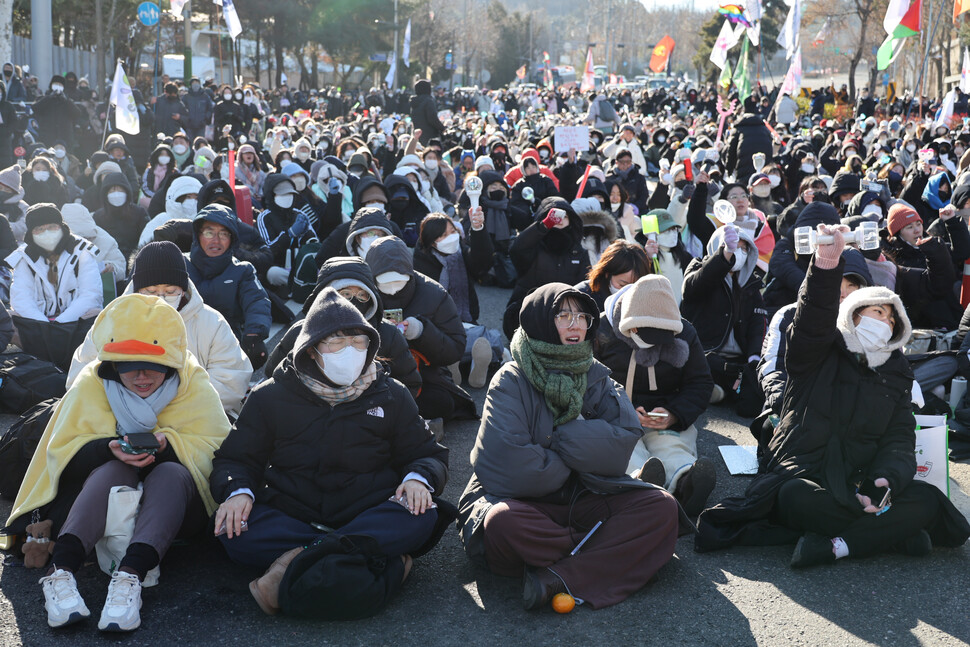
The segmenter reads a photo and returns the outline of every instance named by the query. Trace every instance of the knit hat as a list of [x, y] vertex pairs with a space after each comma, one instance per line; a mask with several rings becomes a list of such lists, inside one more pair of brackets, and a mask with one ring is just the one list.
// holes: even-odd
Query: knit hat
[[387, 272], [396, 272], [403, 275], [410, 276], [414, 274], [413, 261], [413, 253], [400, 238], [393, 236], [386, 236], [378, 239], [373, 242], [367, 252], [365, 260], [370, 268], [375, 278]]
[[671, 342], [676, 334], [684, 330], [678, 306], [675, 300], [669, 279], [662, 275], [648, 275], [641, 278], [628, 290], [620, 301], [619, 332], [629, 337], [633, 336], [632, 330], [636, 329], [636, 335], [644, 342], [655, 345], [661, 345]]
[[31, 206], [27, 209], [25, 222], [28, 233], [37, 227], [50, 224], [55, 224], [59, 225], [63, 224], [63, 219], [61, 213], [53, 203], [38, 203]]
[[482, 167], [487, 166], [494, 168], [494, 162], [490, 157], [486, 156], [479, 156], [475, 161], [475, 165], [474, 170], [477, 171]]
[[146, 287], [163, 284], [168, 285], [176, 285], [184, 290], [188, 290], [188, 275], [185, 268], [185, 259], [181, 252], [176, 244], [168, 241], [148, 243], [140, 249], [134, 260], [132, 275], [132, 288], [136, 292]]
[[887, 229], [892, 237], [909, 224], [918, 220], [922, 222], [921, 218], [914, 208], [904, 203], [898, 202], [889, 209]]
[[21, 188], [21, 175], [19, 167], [20, 166], [14, 165], [0, 171], [0, 183], [9, 187], [15, 192], [20, 192]]

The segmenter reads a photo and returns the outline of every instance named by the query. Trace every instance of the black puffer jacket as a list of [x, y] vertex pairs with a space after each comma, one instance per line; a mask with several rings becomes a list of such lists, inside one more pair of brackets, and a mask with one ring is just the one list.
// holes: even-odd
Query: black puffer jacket
[[[401, 232], [401, 237], [409, 247], [413, 247], [418, 239], [421, 221], [430, 211], [420, 199], [407, 178], [399, 175], [392, 175], [387, 178], [385, 185], [390, 201], [387, 206], [387, 210], [390, 215], [390, 220], [398, 226]], [[396, 201], [396, 195], [401, 202]], [[406, 194], [406, 201], [402, 198]]]
[[432, 138], [440, 138], [444, 132], [445, 128], [438, 116], [438, 111], [431, 95], [430, 83], [426, 81], [419, 81], [416, 85], [417, 95], [410, 97], [410, 115], [414, 128], [422, 131], [420, 142], [426, 147]]
[[400, 229], [393, 222], [388, 219], [383, 211], [375, 208], [360, 208], [351, 221], [340, 225], [324, 240], [316, 257], [317, 267], [322, 267], [330, 258], [352, 255], [357, 255], [357, 250], [354, 246], [354, 237], [368, 229], [377, 229], [383, 231], [382, 235], [392, 235], [400, 237]]
[[405, 385], [414, 397], [420, 390], [422, 380], [403, 334], [394, 324], [383, 320], [383, 305], [380, 292], [376, 288], [371, 270], [364, 261], [356, 257], [335, 257], [319, 270], [316, 287], [303, 304], [303, 316], [294, 322], [268, 357], [264, 370], [267, 377], [272, 377], [275, 370], [293, 348], [305, 317], [322, 289], [341, 279], [352, 280], [364, 287], [371, 293], [371, 300], [367, 305], [373, 305], [373, 311], [369, 310], [368, 322], [378, 331], [381, 341], [377, 356], [387, 366], [390, 376]]
[[442, 491], [447, 479], [448, 450], [434, 441], [407, 389], [380, 370], [377, 380], [358, 398], [332, 407], [312, 393], [299, 378], [289, 358], [275, 371], [273, 379], [260, 384], [250, 395], [232, 431], [215, 454], [210, 481], [213, 497], [223, 502], [234, 489], [249, 488], [255, 493], [257, 503], [269, 505], [305, 523], [320, 523], [337, 529], [364, 511], [387, 500], [410, 471], [425, 477], [437, 493]]
[[[553, 281], [574, 285], [584, 280], [590, 269], [589, 255], [582, 246], [583, 230], [582, 221], [569, 204], [561, 198], [548, 198], [539, 205], [534, 222], [517, 236], [510, 247], [510, 257], [519, 275], [517, 282], [509, 300], [503, 325], [505, 333], [510, 340], [518, 324], [519, 306], [524, 298], [532, 289]], [[547, 229], [542, 221], [553, 207], [565, 210], [569, 219], [569, 226], [563, 229]]]
[[[790, 376], [780, 421], [769, 444], [762, 473], [749, 485], [744, 497], [729, 498], [700, 515], [695, 545], [697, 551], [715, 550], [735, 544], [754, 545], [793, 543], [802, 532], [775, 524], [772, 517], [778, 490], [791, 478], [806, 478], [818, 483], [846, 507], [855, 505], [855, 482], [886, 477], [894, 494], [910, 487], [929, 487], [940, 496], [941, 512], [927, 527], [934, 546], [959, 546], [970, 536], [970, 526], [943, 495], [925, 483], [912, 483], [916, 471], [914, 423], [911, 400], [912, 373], [905, 357], [896, 349], [883, 364], [874, 369], [860, 362], [857, 353], [850, 351], [839, 327], [839, 290], [844, 269], [840, 266], [830, 270], [810, 267], [789, 337], [787, 364]], [[889, 347], [900, 347], [902, 334], [896, 333]]]
[[750, 176], [756, 172], [752, 158], [754, 154], [760, 152], [764, 154], [767, 159], [771, 159], [773, 154], [771, 134], [761, 117], [747, 112], [734, 126], [734, 132], [729, 143], [725, 163], [727, 170], [734, 173], [738, 182], [746, 184]]
[[[684, 431], [707, 409], [714, 383], [704, 351], [692, 325], [683, 319], [683, 330], [674, 337], [684, 343], [678, 350], [687, 354], [686, 362], [679, 368], [661, 359], [654, 367], [657, 389], [650, 391], [648, 368], [638, 364], [635, 369], [632, 393], [628, 392], [634, 406], [650, 411], [656, 407], [664, 407], [676, 417], [676, 422], [671, 428], [675, 431]], [[634, 349], [620, 338], [614, 329], [607, 314], [602, 313], [594, 345], [595, 357], [612, 370], [612, 378], [625, 386], [630, 358]]]
[[915, 328], [942, 328], [946, 330], [956, 330], [963, 312], [953, 290], [956, 275], [948, 246], [936, 238], [930, 238], [916, 248], [897, 237], [883, 240], [883, 253], [898, 266], [895, 290], [902, 300]]

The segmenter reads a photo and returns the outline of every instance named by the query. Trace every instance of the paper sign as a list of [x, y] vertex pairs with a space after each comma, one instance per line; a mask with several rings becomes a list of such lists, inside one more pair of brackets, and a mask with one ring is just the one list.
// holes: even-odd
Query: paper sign
[[575, 149], [578, 152], [586, 152], [589, 148], [589, 126], [557, 126], [554, 131], [555, 147], [555, 153], [567, 152], [571, 149]]
[[754, 475], [758, 473], [757, 450], [757, 446], [735, 446], [719, 446], [718, 448], [727, 467], [731, 475]]

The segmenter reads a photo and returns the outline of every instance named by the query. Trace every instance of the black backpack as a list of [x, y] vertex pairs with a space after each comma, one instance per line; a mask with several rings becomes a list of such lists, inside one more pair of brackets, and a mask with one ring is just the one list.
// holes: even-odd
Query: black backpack
[[59, 398], [50, 398], [34, 406], [24, 413], [0, 438], [0, 496], [10, 500], [15, 498], [40, 440], [51, 418]]
[[603, 99], [598, 107], [598, 116], [601, 122], [615, 122], [617, 115], [613, 106], [608, 100]]
[[377, 541], [370, 536], [346, 535], [332, 532], [323, 536], [296, 556], [286, 569], [279, 587], [279, 605], [284, 614], [296, 617], [329, 620], [353, 620], [373, 616], [383, 609], [402, 585], [404, 566], [400, 557], [382, 555]]
[[35, 405], [50, 398], [60, 398], [65, 394], [67, 374], [52, 363], [25, 353], [0, 354], [0, 409], [6, 412], [20, 415]]

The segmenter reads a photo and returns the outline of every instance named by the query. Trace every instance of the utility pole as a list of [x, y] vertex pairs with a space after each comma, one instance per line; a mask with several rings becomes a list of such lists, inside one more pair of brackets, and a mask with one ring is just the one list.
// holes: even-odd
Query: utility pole
[[[30, 72], [38, 78], [38, 90], [42, 92], [49, 84], [53, 71], [52, 55], [53, 49], [51, 0], [31, 0], [31, 21]], [[103, 80], [98, 80], [98, 88]], [[104, 55], [100, 51], [99, 56]]]
[[96, 73], [97, 77], [96, 82], [90, 85], [100, 94], [103, 90], [103, 86], [106, 75], [106, 63], [104, 53], [104, 32], [103, 19], [102, 0], [95, 0], [96, 41], [97, 45], [97, 58]]
[[184, 42], [183, 80], [187, 85], [192, 76], [192, 27], [191, 18], [192, 4], [191, 0], [187, 0], [184, 6], [183, 13]]

